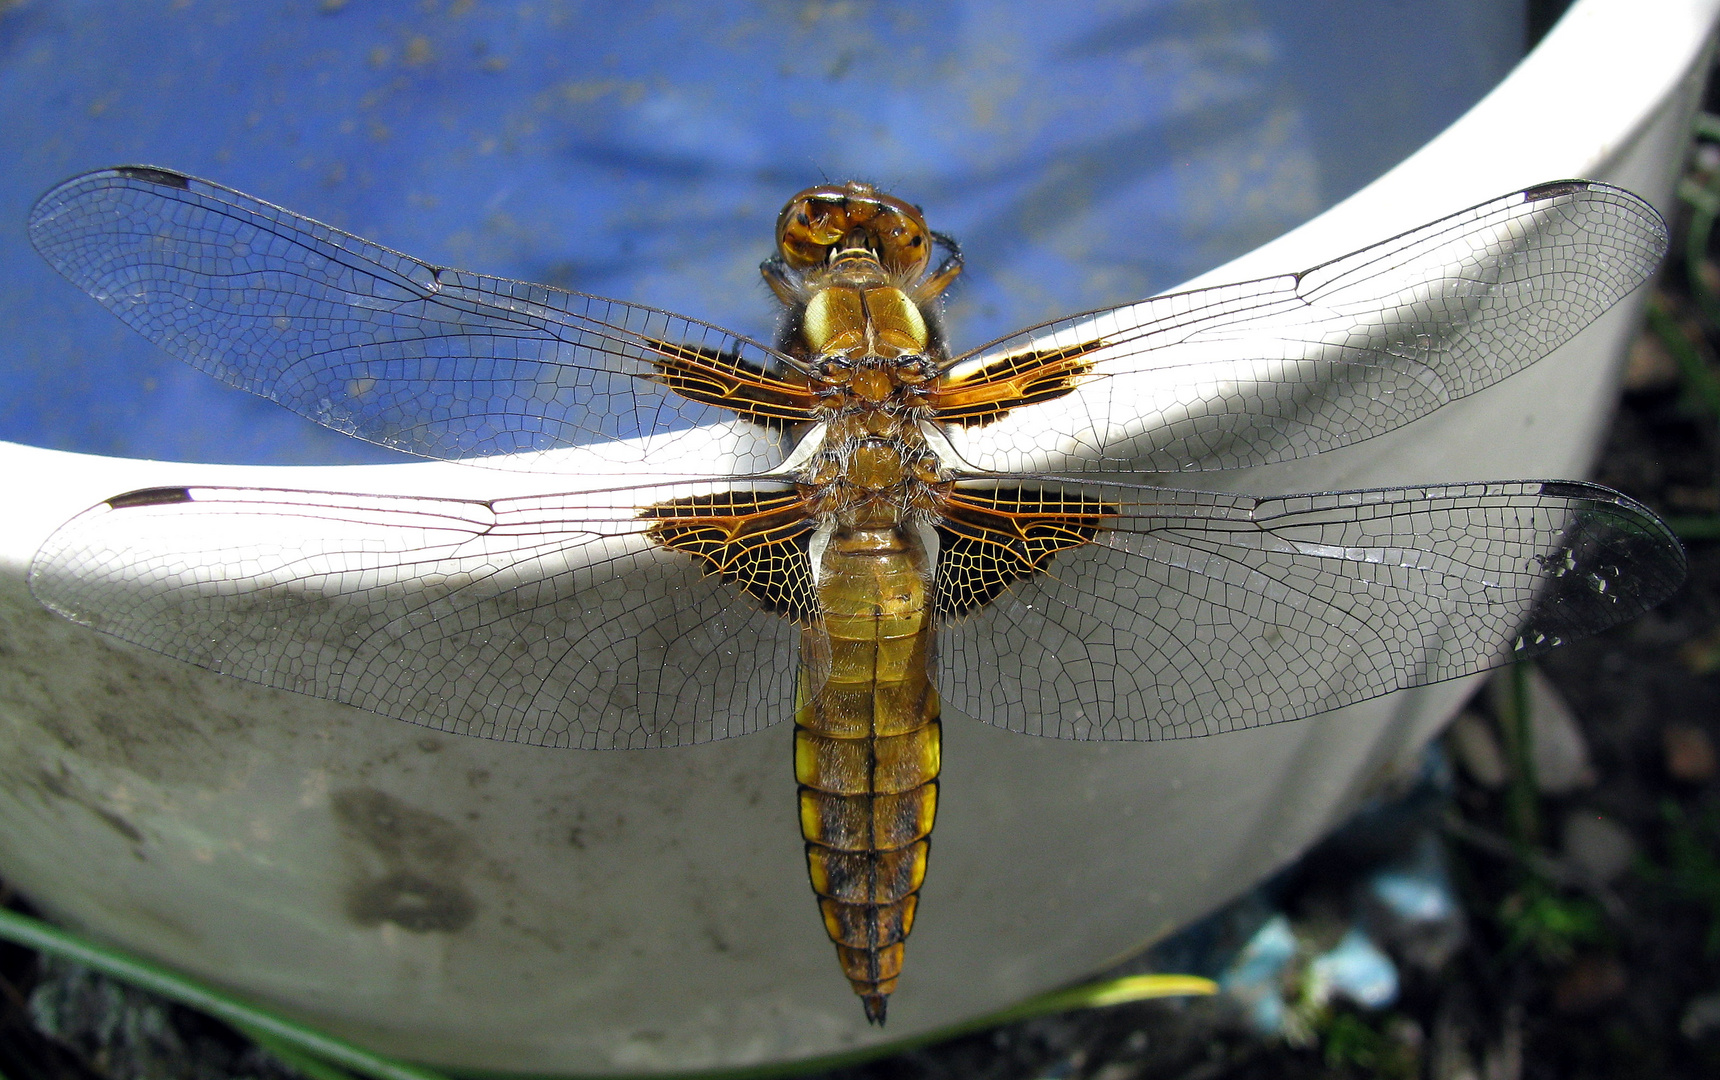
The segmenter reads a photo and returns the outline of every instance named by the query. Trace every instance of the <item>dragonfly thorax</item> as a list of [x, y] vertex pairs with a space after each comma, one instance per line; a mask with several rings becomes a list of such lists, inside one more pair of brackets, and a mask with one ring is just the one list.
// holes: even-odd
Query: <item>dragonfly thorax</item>
[[[778, 254], [760, 266], [764, 279], [787, 309], [777, 345], [804, 375], [820, 410], [830, 419], [853, 410], [881, 409], [926, 415], [926, 397], [949, 358], [938, 316], [943, 292], [960, 272], [961, 259], [952, 241], [929, 231], [918, 209], [860, 182], [811, 188], [793, 197], [777, 220]], [[933, 247], [946, 248], [945, 261], [928, 274]]]
[[927, 382], [933, 370], [927, 353], [934, 348], [928, 323], [918, 306], [903, 290], [894, 285], [842, 282], [822, 286], [813, 291], [800, 315], [798, 336], [811, 362], [811, 375], [815, 383], [824, 383], [832, 392], [851, 392], [870, 402], [881, 403], [896, 389], [916, 390]]
[[844, 526], [885, 527], [936, 512], [942, 488], [948, 487], [947, 471], [928, 444], [917, 421], [881, 412], [860, 412], [832, 421], [823, 433], [823, 446], [800, 474], [798, 486], [820, 515], [835, 515]]

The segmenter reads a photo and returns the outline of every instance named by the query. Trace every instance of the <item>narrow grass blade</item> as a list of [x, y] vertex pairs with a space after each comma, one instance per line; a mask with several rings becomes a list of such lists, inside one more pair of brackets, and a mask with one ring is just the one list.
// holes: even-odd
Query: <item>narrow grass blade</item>
[[[374, 1080], [446, 1080], [440, 1073], [386, 1058], [243, 1001], [166, 968], [85, 939], [73, 933], [16, 912], [0, 909], [0, 938], [90, 967], [115, 979], [192, 1007], [241, 1029]], [[338, 1074], [326, 1074], [314, 1080], [334, 1080]]]

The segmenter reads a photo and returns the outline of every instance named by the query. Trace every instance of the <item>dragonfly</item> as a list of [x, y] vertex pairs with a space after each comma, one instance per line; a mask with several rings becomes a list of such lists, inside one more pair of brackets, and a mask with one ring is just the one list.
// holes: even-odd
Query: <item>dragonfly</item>
[[910, 204], [861, 182], [815, 186], [788, 201], [762, 274], [782, 313], [771, 344], [664, 310], [429, 264], [211, 182], [156, 167], [121, 167], [76, 176], [45, 194], [28, 219], [31, 241], [53, 266], [134, 329], [196, 368], [337, 431], [412, 454], [543, 476], [544, 494], [483, 500], [215, 486], [158, 487], [115, 495], [60, 527], [33, 559], [31, 589], [54, 612], [145, 648], [259, 684], [328, 699], [452, 733], [583, 750], [685, 746], [750, 734], [792, 715], [797, 811], [818, 912], [868, 1020], [883, 1024], [918, 908], [938, 801], [943, 707], [1016, 732], [1066, 739], [1144, 741], [1198, 737], [1293, 720], [1532, 656], [1639, 615], [1681, 583], [1685, 558], [1666, 525], [1630, 497], [1588, 482], [1516, 480], [1258, 497], [1136, 481], [1296, 459], [1382, 435], [1507, 378], [1552, 351], [1646, 281], [1667, 248], [1664, 222], [1636, 195], [1597, 182], [1558, 181], [1511, 193], [1298, 273], [1171, 294], [1049, 322], [956, 355], [948, 348], [941, 303], [964, 266], [959, 247]]

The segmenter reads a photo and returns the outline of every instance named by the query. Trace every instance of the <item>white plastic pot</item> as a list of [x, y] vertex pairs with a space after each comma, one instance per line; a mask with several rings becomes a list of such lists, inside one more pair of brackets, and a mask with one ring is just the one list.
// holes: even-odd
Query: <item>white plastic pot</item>
[[[518, 477], [439, 463], [314, 469], [189, 465], [94, 457], [0, 443], [0, 823], [0, 873], [58, 919], [393, 1055], [456, 1066], [590, 1073], [693, 1069], [810, 1057], [936, 1029], [1083, 976], [1198, 918], [1293, 858], [1345, 814], [1378, 778], [1413, 758], [1471, 688], [1465, 681], [1401, 694], [1296, 723], [1182, 743], [1085, 745], [1023, 737], [950, 716], [933, 865], [887, 1032], [869, 1030], [837, 970], [809, 895], [793, 810], [788, 728], [676, 751], [557, 752], [446, 736], [339, 705], [256, 688], [114, 642], [39, 609], [23, 583], [32, 552], [59, 523], [108, 495], [150, 485], [209, 483], [489, 496], [530, 487]], [[1303, 267], [1517, 187], [1568, 176], [1600, 179], [1637, 191], [1666, 210], [1706, 71], [1707, 41], [1720, 1], [1581, 0], [1532, 55], [1469, 114], [1397, 168], [1312, 222], [1199, 279], [1210, 284]], [[1201, 474], [1198, 485], [1266, 493], [1470, 479], [1580, 477], [1589, 467], [1613, 400], [1619, 361], [1640, 309], [1640, 294], [1531, 370], [1393, 434], [1346, 450], [1240, 474]]]

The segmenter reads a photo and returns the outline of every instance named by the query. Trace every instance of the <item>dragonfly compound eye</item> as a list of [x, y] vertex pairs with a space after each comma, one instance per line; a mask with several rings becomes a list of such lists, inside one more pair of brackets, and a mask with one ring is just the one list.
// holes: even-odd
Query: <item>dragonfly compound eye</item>
[[826, 263], [835, 248], [862, 247], [873, 254], [887, 271], [916, 281], [928, 267], [933, 244], [931, 234], [920, 211], [914, 206], [857, 181], [839, 185], [824, 185], [804, 190], [791, 199], [778, 217], [776, 236], [780, 255], [792, 267], [803, 270]]

